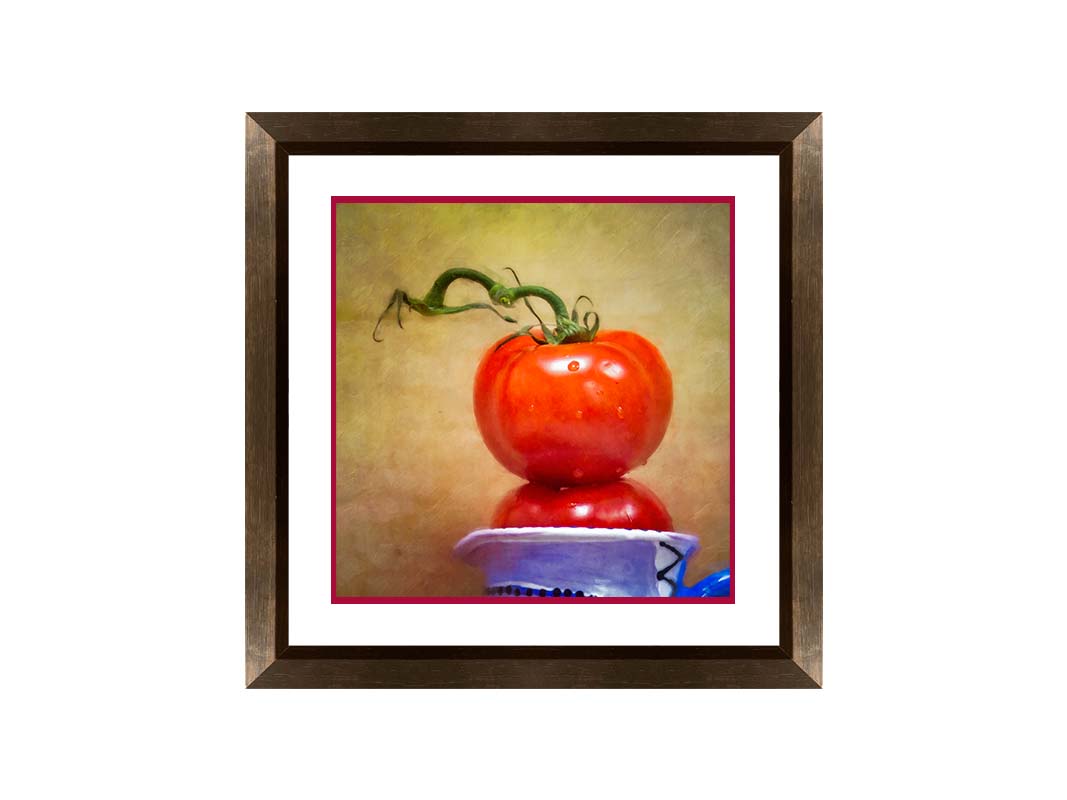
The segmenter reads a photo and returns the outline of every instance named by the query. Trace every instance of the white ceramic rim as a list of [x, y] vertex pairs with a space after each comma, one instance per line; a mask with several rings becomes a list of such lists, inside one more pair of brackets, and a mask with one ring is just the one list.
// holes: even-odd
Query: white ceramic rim
[[459, 541], [454, 548], [455, 554], [464, 560], [482, 545], [505, 539], [512, 541], [551, 542], [562, 542], [566, 541], [595, 543], [602, 542], [633, 541], [674, 542], [686, 547], [699, 548], [699, 539], [694, 535], [677, 532], [605, 528], [547, 527], [523, 527], [519, 528], [480, 529], [472, 532]]

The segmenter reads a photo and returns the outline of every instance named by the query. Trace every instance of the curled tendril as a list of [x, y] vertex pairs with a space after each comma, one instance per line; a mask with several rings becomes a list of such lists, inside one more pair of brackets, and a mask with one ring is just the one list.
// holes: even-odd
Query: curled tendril
[[[504, 321], [515, 324], [517, 320], [498, 311], [494, 306], [512, 307], [520, 298], [538, 321], [542, 340], [533, 333], [533, 325], [521, 329], [505, 341], [521, 336], [528, 336], [539, 345], [556, 345], [571, 342], [592, 342], [599, 327], [599, 316], [593, 311], [587, 311], [579, 323], [578, 305], [583, 298], [592, 305], [591, 299], [584, 295], [578, 298], [570, 313], [560, 297], [544, 287], [533, 285], [523, 285], [515, 270], [507, 267], [519, 285], [508, 288], [484, 273], [464, 267], [455, 267], [447, 270], [438, 276], [428, 293], [423, 298], [413, 297], [399, 288], [395, 291], [377, 321], [372, 334], [374, 341], [381, 342], [381, 325], [395, 306], [398, 326], [403, 329], [402, 314], [404, 308], [426, 316], [450, 315], [476, 309], [490, 310]], [[471, 281], [481, 286], [487, 293], [492, 304], [482, 303], [470, 303], [458, 306], [445, 305], [445, 295], [449, 286], [457, 280]], [[533, 297], [539, 298], [551, 307], [555, 323], [555, 327], [548, 327], [529, 301]]]
[[[600, 324], [599, 314], [594, 310], [590, 310], [585, 313], [583, 317], [582, 324], [589, 332], [590, 337], [593, 338], [599, 330]], [[589, 324], [590, 317], [593, 317], [593, 323]]]
[[423, 315], [431, 316], [442, 315], [449, 315], [476, 309], [483, 309], [491, 311], [506, 322], [514, 324], [518, 320], [503, 314], [491, 305], [484, 303], [471, 303], [458, 306], [432, 305], [421, 299], [409, 297], [407, 293], [399, 289], [394, 292], [388, 304], [379, 317], [371, 337], [377, 342], [382, 342], [379, 333], [381, 325], [390, 310], [395, 306], [398, 326], [403, 329], [401, 311], [406, 306], [409, 312], [413, 310]]
[[593, 301], [587, 296], [583, 294], [578, 297], [572, 307], [571, 316], [572, 321], [578, 322], [578, 305], [583, 299], [589, 302], [592, 307]]
[[397, 322], [399, 327], [403, 329], [402, 319], [400, 314], [402, 307], [406, 304], [410, 306], [406, 293], [398, 289], [393, 294], [388, 304], [379, 317], [372, 334], [373, 341], [380, 342], [384, 341], [379, 337], [379, 333], [383, 320], [395, 304], [397, 310]]

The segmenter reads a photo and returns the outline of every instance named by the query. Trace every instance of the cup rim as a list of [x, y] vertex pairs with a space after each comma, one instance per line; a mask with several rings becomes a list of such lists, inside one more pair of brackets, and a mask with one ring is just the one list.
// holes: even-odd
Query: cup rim
[[604, 544], [633, 541], [668, 542], [690, 549], [699, 546], [699, 539], [691, 534], [673, 531], [659, 531], [612, 528], [544, 527], [516, 527], [512, 528], [484, 528], [473, 531], [461, 539], [453, 548], [456, 555], [465, 560], [482, 546], [499, 541], [545, 543], [568, 542], [581, 543], [600, 543]]

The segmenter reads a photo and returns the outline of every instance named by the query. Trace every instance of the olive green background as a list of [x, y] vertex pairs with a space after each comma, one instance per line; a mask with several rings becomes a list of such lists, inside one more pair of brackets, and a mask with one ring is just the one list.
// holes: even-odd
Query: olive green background
[[[375, 322], [396, 287], [421, 297], [446, 267], [469, 266], [514, 283], [505, 267], [515, 268], [524, 283], [546, 286], [571, 305], [580, 293], [592, 297], [603, 327], [635, 330], [658, 346], [674, 374], [674, 411], [665, 439], [646, 465], [628, 475], [650, 487], [666, 504], [678, 530], [699, 535], [702, 545], [686, 578], [691, 584], [729, 559], [729, 206], [725, 204], [440, 204], [349, 204], [336, 205], [337, 592], [345, 596], [482, 594], [480, 572], [454, 559], [450, 549], [464, 534], [487, 525], [499, 499], [523, 481], [500, 466], [482, 443], [473, 414], [473, 374], [486, 348], [514, 328], [484, 309], [432, 319], [405, 312], [401, 331], [393, 314], [382, 325], [382, 344], [371, 340]], [[484, 289], [463, 281], [449, 289], [449, 305], [486, 300]], [[509, 312], [524, 324], [536, 321], [524, 307]]]

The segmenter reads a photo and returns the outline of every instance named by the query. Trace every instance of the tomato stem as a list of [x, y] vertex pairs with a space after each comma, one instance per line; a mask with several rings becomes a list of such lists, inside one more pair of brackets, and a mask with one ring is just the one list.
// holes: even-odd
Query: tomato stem
[[[401, 311], [404, 306], [426, 316], [448, 315], [476, 309], [491, 310], [507, 322], [516, 323], [514, 318], [502, 314], [490, 305], [483, 303], [471, 303], [459, 306], [448, 306], [445, 302], [445, 294], [452, 283], [458, 280], [467, 280], [481, 285], [487, 292], [493, 304], [509, 308], [519, 299], [539, 298], [550, 306], [555, 316], [555, 328], [542, 328], [546, 344], [552, 345], [581, 341], [592, 341], [599, 326], [599, 319], [595, 312], [586, 312], [580, 324], [578, 320], [577, 306], [569, 313], [563, 300], [555, 293], [543, 287], [534, 285], [505, 286], [486, 274], [467, 268], [452, 268], [444, 272], [436, 279], [428, 293], [422, 298], [413, 297], [401, 289], [395, 291], [388, 305], [379, 318], [372, 336], [377, 341], [381, 341], [378, 335], [382, 322], [392, 308], [396, 307], [398, 325], [402, 328]], [[528, 326], [515, 335], [532, 335]], [[583, 295], [579, 300], [589, 298]]]

